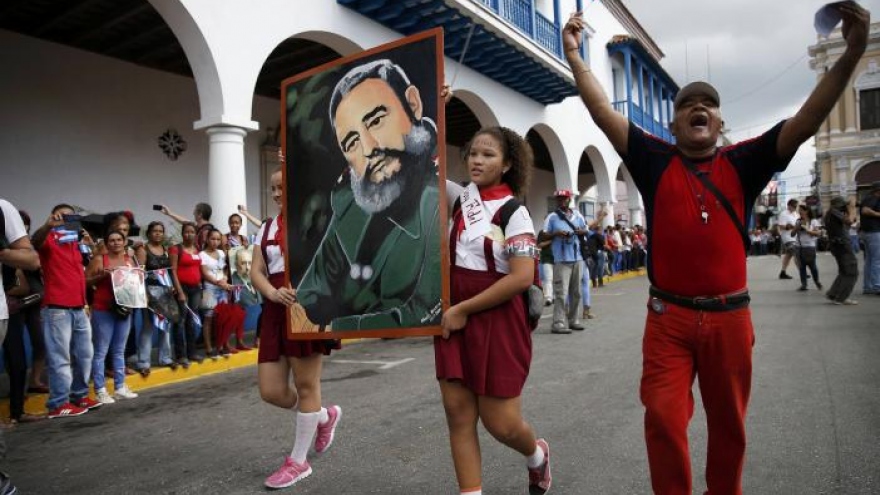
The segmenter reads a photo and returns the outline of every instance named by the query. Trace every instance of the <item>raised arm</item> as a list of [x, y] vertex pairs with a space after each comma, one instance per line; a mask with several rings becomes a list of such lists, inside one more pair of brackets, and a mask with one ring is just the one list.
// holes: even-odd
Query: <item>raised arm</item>
[[842, 33], [846, 43], [845, 51], [831, 69], [824, 75], [797, 114], [786, 122], [781, 129], [777, 143], [777, 153], [781, 158], [793, 155], [801, 144], [816, 134], [845, 89], [861, 57], [865, 53], [870, 22], [870, 15], [868, 11], [851, 0], [837, 5], [843, 20]]
[[187, 218], [172, 211], [168, 209], [166, 205], [161, 205], [163, 208], [159, 211], [169, 217], [178, 223], [184, 223], [188, 221]]
[[628, 142], [628, 136], [629, 120], [622, 114], [615, 111], [600, 84], [580, 55], [580, 49], [584, 24], [582, 13], [578, 12], [571, 16], [563, 31], [563, 46], [566, 58], [572, 71], [580, 95], [592, 119], [609, 140], [617, 152], [622, 155], [626, 154]]

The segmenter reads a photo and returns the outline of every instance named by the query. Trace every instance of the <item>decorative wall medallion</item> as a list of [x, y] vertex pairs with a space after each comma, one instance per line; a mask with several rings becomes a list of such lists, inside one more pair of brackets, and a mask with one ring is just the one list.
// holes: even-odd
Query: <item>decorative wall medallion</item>
[[176, 129], [168, 128], [158, 139], [158, 145], [169, 159], [175, 162], [181, 154], [187, 149], [187, 143], [178, 132]]

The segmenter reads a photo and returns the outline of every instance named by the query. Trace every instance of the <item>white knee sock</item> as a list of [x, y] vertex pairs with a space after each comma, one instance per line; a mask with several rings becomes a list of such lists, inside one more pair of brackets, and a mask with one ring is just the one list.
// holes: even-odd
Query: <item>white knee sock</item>
[[296, 463], [301, 464], [305, 462], [315, 434], [319, 420], [320, 412], [308, 413], [297, 412], [296, 417], [296, 439], [292, 450], [290, 456]]
[[540, 446], [536, 446], [535, 452], [529, 456], [527, 456], [527, 464], [528, 468], [533, 469], [540, 467], [544, 462], [545, 455], [543, 450]]
[[482, 495], [482, 492], [481, 487], [479, 487], [472, 489], [468, 489], [460, 491], [460, 495]]
[[318, 417], [319, 423], [317, 424], [322, 424], [326, 423], [329, 419], [328, 410], [324, 407], [322, 407], [318, 412]]

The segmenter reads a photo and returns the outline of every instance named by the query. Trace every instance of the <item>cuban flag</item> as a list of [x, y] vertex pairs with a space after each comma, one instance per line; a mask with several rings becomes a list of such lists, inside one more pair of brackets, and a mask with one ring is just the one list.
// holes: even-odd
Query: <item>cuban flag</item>
[[173, 287], [173, 282], [170, 273], [168, 269], [160, 269], [149, 272], [152, 276], [154, 281], [158, 282], [159, 285], [166, 287]]
[[152, 312], [152, 321], [153, 327], [163, 332], [166, 332], [170, 330], [171, 324], [169, 320], [162, 315], [154, 312]]

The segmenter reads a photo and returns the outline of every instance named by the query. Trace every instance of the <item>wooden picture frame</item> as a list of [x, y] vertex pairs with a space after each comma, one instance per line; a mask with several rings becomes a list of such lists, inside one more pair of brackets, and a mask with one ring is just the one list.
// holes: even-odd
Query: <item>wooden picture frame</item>
[[449, 303], [445, 135], [445, 106], [440, 96], [443, 83], [443, 33], [439, 27], [319, 66], [282, 82], [283, 211], [285, 247], [285, 265], [291, 287], [297, 290], [298, 303], [289, 308], [287, 338], [296, 340], [440, 335], [440, 320]]

